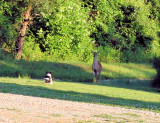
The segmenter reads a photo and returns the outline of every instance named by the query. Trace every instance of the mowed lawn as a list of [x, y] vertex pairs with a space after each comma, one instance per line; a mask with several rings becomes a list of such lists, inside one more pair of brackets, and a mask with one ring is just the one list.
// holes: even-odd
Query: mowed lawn
[[26, 78], [20, 78], [0, 77], [0, 92], [6, 93], [10, 93], [14, 94], [31, 96], [48, 98], [75, 101], [100, 104], [118, 106], [129, 108], [134, 108], [147, 110], [151, 110], [156, 112], [160, 112], [160, 94], [158, 89], [151, 88], [150, 85], [150, 80], [140, 80], [122, 79], [102, 81], [102, 83], [96, 84], [92, 83], [74, 82], [54, 81], [54, 85], [46, 84], [42, 80]]

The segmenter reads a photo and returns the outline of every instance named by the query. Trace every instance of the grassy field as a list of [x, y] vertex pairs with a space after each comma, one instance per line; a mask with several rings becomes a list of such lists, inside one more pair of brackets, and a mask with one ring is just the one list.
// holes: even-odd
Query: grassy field
[[[6, 93], [10, 93], [24, 95], [39, 97], [43, 97], [47, 98], [69, 100], [74, 101], [94, 103], [109, 105], [120, 106], [130, 108], [137, 108], [156, 111], [156, 112], [160, 112], [160, 95], [157, 89], [150, 86], [151, 82], [150, 80], [153, 79], [156, 74], [156, 70], [152, 66], [148, 64], [121, 63], [114, 63], [102, 64], [103, 68], [101, 78], [101, 83], [97, 84], [92, 83], [92, 72], [90, 63], [74, 62], [62, 62], [64, 63], [37, 61], [30, 61], [32, 62], [22, 60], [18, 61], [14, 60], [8, 61], [0, 60], [0, 92]], [[46, 84], [42, 80], [48, 70], [48, 72], [52, 72], [55, 79], [61, 81], [54, 81], [54, 85]]]
[[[31, 78], [42, 79], [45, 75], [46, 72], [53, 72], [53, 74], [54, 78], [59, 79], [64, 81], [83, 82], [92, 82], [92, 68], [91, 70], [92, 63], [72, 62], [54, 62], [34, 61], [30, 61], [19, 60], [21, 61], [12, 60], [10, 61], [0, 60], [0, 76], [3, 77], [16, 77], [20, 76], [22, 77], [26, 77], [26, 76]], [[152, 79], [156, 75], [156, 71], [151, 65], [145, 64], [124, 63], [109, 63], [107, 64], [102, 64], [103, 67], [101, 75], [101, 79], [106, 79], [110, 78], [117, 79], [124, 79], [128, 78], [137, 79]]]
[[41, 80], [38, 80], [26, 78], [20, 78], [22, 77], [17, 78], [1, 77], [0, 80], [0, 92], [6, 93], [10, 93], [14, 94], [31, 96], [40, 97], [50, 98], [54, 99], [58, 99], [75, 101], [84, 102], [101, 104], [117, 106], [125, 107], [130, 108], [135, 108], [140, 109], [151, 110], [156, 112], [160, 112], [160, 95], [158, 91], [157, 93], [157, 90], [150, 87], [150, 81], [148, 80], [114, 80], [102, 81], [102, 83], [96, 84], [90, 83], [74, 82], [54, 81], [54, 85], [46, 84]]

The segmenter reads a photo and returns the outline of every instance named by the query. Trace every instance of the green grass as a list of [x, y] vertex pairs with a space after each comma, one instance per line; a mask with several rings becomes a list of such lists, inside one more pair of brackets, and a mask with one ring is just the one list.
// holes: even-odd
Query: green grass
[[114, 78], [125, 79], [129, 78], [136, 79], [150, 79], [154, 77], [156, 73], [155, 69], [152, 69], [154, 68], [150, 65], [148, 64], [144, 64], [128, 63], [113, 63], [111, 64], [103, 64], [102, 63], [103, 67], [102, 75], [108, 76], [110, 78]]
[[151, 110], [156, 112], [160, 112], [160, 95], [156, 90], [156, 89], [150, 87], [150, 81], [146, 80], [140, 81], [138, 80], [132, 81], [126, 84], [126, 81], [119, 80], [113, 81], [115, 80], [104, 81], [103, 80], [101, 84], [71, 82], [56, 81], [53, 85], [47, 84], [45, 84], [42, 80], [38, 80], [25, 78], [20, 78], [22, 77], [17, 78], [1, 77], [0, 80], [0, 92], [17, 94], [30, 96], [41, 97], [56, 99], [68, 100], [75, 101], [92, 103], [108, 105], [119, 106], [129, 108], [134, 108], [147, 110]]
[[[20, 76], [25, 77], [42, 79], [45, 75], [46, 72], [53, 72], [53, 74], [54, 78], [59, 79], [65, 81], [71, 81], [76, 82], [74, 81], [81, 82], [92, 82], [92, 68], [91, 70], [92, 63], [74, 62], [55, 62], [35, 61], [30, 61], [18, 60], [20, 61], [14, 60], [8, 61], [4, 60], [0, 60], [0, 76], [5, 77], [16, 77]], [[103, 68], [102, 71], [101, 75], [101, 79], [113, 78], [120, 79], [132, 78], [133, 79], [152, 79], [156, 75], [156, 71], [151, 65], [147, 64], [143, 64], [125, 63], [110, 63], [106, 64], [102, 63]]]
[[[43, 97], [47, 98], [68, 100], [75, 101], [101, 104], [119, 106], [130, 108], [137, 108], [156, 111], [156, 112], [160, 112], [160, 95], [155, 88], [151, 88], [150, 85], [151, 82], [147, 79], [153, 79], [156, 74], [156, 70], [151, 65], [147, 64], [123, 63], [110, 63], [106, 64], [102, 63], [103, 68], [101, 76], [102, 80], [100, 84], [95, 84], [91, 83], [92, 81], [92, 72], [91, 67], [92, 63], [72, 62], [52, 62], [38, 61], [10, 60], [0, 60], [0, 92], [18, 94], [39, 97]], [[53, 72], [54, 78], [62, 80], [54, 82], [54, 85], [46, 84], [41, 81], [43, 80], [37, 80], [44, 77], [46, 72]], [[107, 78], [111, 78], [106, 81]]]

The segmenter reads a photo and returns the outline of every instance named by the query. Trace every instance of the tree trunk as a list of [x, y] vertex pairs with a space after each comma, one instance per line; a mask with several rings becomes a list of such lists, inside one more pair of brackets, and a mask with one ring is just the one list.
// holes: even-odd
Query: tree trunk
[[22, 51], [24, 40], [24, 36], [25, 38], [27, 26], [30, 20], [29, 19], [31, 9], [31, 5], [29, 5], [29, 6], [24, 14], [24, 20], [22, 26], [21, 24], [20, 35], [18, 39], [17, 38], [16, 46], [16, 50], [17, 54], [16, 59], [19, 59], [17, 60], [21, 59], [22, 55]]

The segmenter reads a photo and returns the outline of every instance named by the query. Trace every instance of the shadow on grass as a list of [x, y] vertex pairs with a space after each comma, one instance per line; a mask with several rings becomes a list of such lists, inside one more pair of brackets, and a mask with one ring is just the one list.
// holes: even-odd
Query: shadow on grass
[[149, 92], [154, 93], [159, 93], [159, 89], [157, 88], [152, 88], [151, 85], [151, 80], [146, 80], [130, 79], [116, 79], [112, 80], [112, 79], [110, 80], [103, 80], [99, 85], [103, 86], [107, 86], [120, 88], [124, 88], [128, 89], [137, 90]]
[[[115, 65], [114, 66], [119, 68], [118, 70], [116, 69], [104, 68], [103, 71], [105, 73], [109, 72], [114, 74], [115, 77], [117, 77], [117, 79], [116, 78], [112, 79], [112, 78], [104, 80], [102, 80], [100, 85], [105, 86], [115, 87], [120, 88], [124, 88], [138, 90], [145, 91], [149, 92], [156, 93], [160, 90], [159, 89], [151, 87], [151, 78], [155, 78], [154, 77], [155, 74], [153, 69], [148, 69], [152, 66], [148, 66], [148, 68], [146, 66], [142, 65], [143, 68], [140, 68], [140, 64], [130, 66], [126, 64], [127, 65], [122, 64], [121, 66]], [[119, 79], [118, 77], [119, 75], [120, 77]], [[148, 79], [146, 78], [144, 77], [148, 77]], [[118, 71], [119, 70], [121, 71]], [[122, 71], [123, 70], [125, 71]]]
[[4, 61], [0, 61], [0, 76], [5, 77], [15, 77], [22, 76], [23, 77], [27, 76], [33, 78], [43, 79], [44, 75], [45, 77], [46, 72], [53, 72], [53, 76], [55, 79], [59, 79], [64, 81], [68, 81], [85, 82], [92, 82], [92, 75], [91, 71], [89, 72], [86, 71], [85, 68], [91, 70], [91, 66], [87, 65], [81, 65], [83, 66], [82, 68], [80, 63], [78, 66], [75, 62], [75, 66], [74, 64], [62, 63], [51, 62], [39, 61], [27, 61], [23, 60], [17, 61], [15, 59], [15, 61], [11, 63], [12, 62]]
[[140, 108], [150, 110], [159, 111], [160, 109], [160, 101], [159, 103], [155, 102], [147, 102], [135, 100], [129, 100], [121, 98], [110, 97], [96, 94], [82, 93], [71, 91], [66, 91], [51, 89], [43, 87], [37, 86], [21, 85], [8, 83], [4, 83], [0, 82], [0, 92], [7, 93], [9, 93], [21, 95], [38, 97], [42, 97], [54, 99], [68, 100], [72, 101], [85, 102], [92, 103], [107, 104], [111, 105], [122, 106], [130, 108]]
[[[53, 72], [53, 77], [57, 79], [59, 79], [63, 81], [76, 82], [86, 82], [86, 84], [88, 84], [92, 82], [92, 77], [93, 77], [92, 73], [91, 64], [83, 63], [71, 63], [73, 64], [63, 63], [50, 62], [40, 61], [29, 61], [21, 60], [17, 61], [17, 60], [12, 61], [8, 61], [0, 60], [0, 76], [4, 77], [8, 76], [9, 77], [16, 77], [20, 76], [25, 77], [25, 76], [33, 78], [43, 79], [44, 75], [45, 77], [46, 72]], [[101, 79], [107, 79], [109, 78], [108, 73], [114, 74], [114, 77], [119, 77], [119, 76], [123, 78], [134, 78], [138, 77], [130, 74], [134, 72], [134, 71], [138, 71], [147, 76], [149, 76], [152, 72], [146, 70], [145, 66], [144, 65], [144, 70], [137, 65], [138, 66], [134, 65], [131, 66], [123, 64], [121, 65], [117, 65], [113, 64], [112, 66], [117, 68], [117, 67], [121, 69], [126, 69], [132, 71], [131, 73], [123, 72], [119, 72], [108, 68], [108, 69], [104, 67], [102, 71], [102, 74]], [[104, 82], [100, 85], [104, 86], [108, 86], [125, 88], [138, 90], [149, 91], [156, 91], [151, 88], [150, 87], [150, 82], [146, 81], [148, 82], [137, 81], [136, 84], [132, 82], [128, 82], [128, 80], [120, 79], [119, 80], [115, 82], [111, 81], [107, 82]]]
[[[4, 77], [9, 76], [7, 77], [29, 76], [27, 77], [42, 79], [45, 75], [46, 72], [53, 72], [53, 74], [54, 78], [59, 79], [65, 81], [88, 82], [92, 82], [92, 78], [93, 76], [91, 67], [92, 69], [92, 64], [82, 63], [60, 63], [56, 62], [36, 61], [29, 61], [21, 60], [17, 61], [17, 60], [10, 61], [0, 60], [0, 76]], [[141, 65], [137, 64], [138, 65], [132, 64], [134, 65], [122, 64], [118, 65], [114, 64], [107, 64], [109, 65], [104, 66], [102, 70], [101, 79], [116, 78], [138, 78], [142, 77], [138, 74], [145, 75], [141, 78], [146, 77], [150, 78], [154, 76], [153, 74], [156, 74], [152, 71], [148, 70], [149, 69], [145, 66], [143, 64], [141, 69]]]

